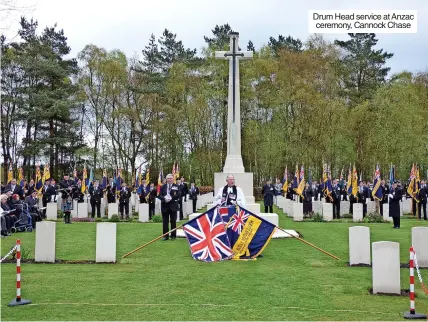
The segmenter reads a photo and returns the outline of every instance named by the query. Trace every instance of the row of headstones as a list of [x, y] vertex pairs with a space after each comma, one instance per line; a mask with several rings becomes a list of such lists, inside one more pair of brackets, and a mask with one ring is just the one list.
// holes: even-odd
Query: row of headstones
[[[372, 243], [372, 277], [373, 293], [383, 293], [400, 294], [401, 290], [400, 283], [400, 246], [398, 242], [381, 241]], [[349, 261], [350, 265], [371, 265], [370, 242], [370, 228], [363, 226], [355, 226], [349, 228]], [[416, 253], [419, 267], [428, 267], [428, 227], [412, 227], [411, 234], [412, 245]]]
[[[276, 206], [282, 209], [288, 216], [293, 218], [294, 221], [303, 221], [303, 203], [302, 203], [288, 199], [282, 196], [277, 196], [276, 202]], [[314, 213], [318, 213], [322, 215], [325, 221], [333, 221], [333, 204], [323, 202], [323, 200], [312, 201], [312, 210]], [[363, 219], [363, 204], [359, 203], [353, 203], [353, 222], [361, 222]], [[341, 201], [340, 210], [340, 214], [343, 215], [349, 213], [349, 208], [350, 206], [349, 201]], [[392, 217], [389, 217], [389, 204], [383, 204], [383, 217], [385, 221], [392, 221]], [[376, 205], [374, 201], [367, 201], [367, 213], [371, 213], [375, 212]]]
[[[146, 203], [140, 203], [138, 196], [133, 192], [130, 201], [130, 212], [134, 211], [139, 213], [139, 222], [149, 222], [149, 205]], [[73, 205], [71, 213], [72, 218], [87, 218], [92, 211], [91, 206], [86, 197], [84, 203], [78, 203], [77, 200], [73, 200]], [[108, 209], [108, 218], [110, 219], [114, 214], [119, 215], [119, 203], [111, 203], [107, 204], [105, 198], [102, 198], [100, 209], [101, 217], [105, 217], [106, 209]], [[57, 218], [58, 205], [62, 203], [60, 196], [58, 196], [57, 203], [47, 203], [46, 216], [48, 220], [56, 220]], [[210, 193], [199, 195], [197, 202], [196, 209], [200, 209], [212, 202], [212, 194]], [[183, 201], [183, 214], [186, 219], [189, 214], [193, 213], [193, 207], [192, 203], [193, 201], [187, 198], [186, 202]], [[156, 199], [155, 208], [155, 214], [161, 214], [161, 203], [159, 199]]]
[[[36, 222], [35, 254], [35, 262], [47, 262], [54, 263], [56, 256], [56, 222], [48, 221]], [[116, 223], [97, 223], [96, 230], [96, 262], [116, 262]]]
[[[35, 262], [55, 262], [56, 232], [56, 222], [48, 221], [36, 222], [35, 255]], [[96, 234], [96, 262], [116, 262], [116, 223], [97, 223]], [[197, 201], [197, 208], [201, 209], [207, 204], [212, 202], [212, 194], [205, 194], [200, 196]], [[183, 215], [186, 218], [193, 213], [192, 200], [188, 200], [183, 203]], [[144, 208], [144, 212], [139, 214], [139, 222], [147, 222], [149, 217], [148, 212], [148, 204], [140, 204], [140, 210]]]

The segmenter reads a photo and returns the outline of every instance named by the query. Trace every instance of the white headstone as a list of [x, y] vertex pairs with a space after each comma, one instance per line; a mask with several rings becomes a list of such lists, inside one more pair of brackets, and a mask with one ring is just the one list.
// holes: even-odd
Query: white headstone
[[384, 241], [372, 243], [372, 253], [373, 257], [372, 276], [373, 294], [381, 293], [396, 294], [401, 294], [400, 285], [400, 243]]
[[82, 203], [78, 203], [78, 218], [88, 218], [88, 203], [84, 202]]
[[293, 211], [292, 209], [293, 217], [293, 221], [303, 221], [303, 203], [301, 203], [293, 202], [292, 205]]
[[350, 265], [366, 264], [370, 265], [370, 228], [363, 226], [354, 226], [349, 228], [349, 257]]
[[56, 230], [56, 222], [44, 221], [36, 222], [36, 229], [35, 252], [35, 262], [48, 262], [55, 263]]
[[198, 197], [196, 206], [197, 210], [198, 210], [204, 207], [202, 206], [200, 198], [199, 199]]
[[288, 199], [286, 199], [285, 206], [285, 208], [287, 216], [292, 218], [293, 216], [293, 204], [294, 204], [292, 200]]
[[392, 222], [393, 220], [393, 218], [389, 216], [389, 205], [390, 204], [387, 203], [383, 204], [383, 217], [384, 221]]
[[403, 213], [406, 214], [411, 213], [412, 205], [412, 199], [408, 198], [410, 199], [404, 199], [402, 202]]
[[193, 209], [192, 209], [193, 207], [192, 202], [194, 201], [190, 200], [187, 200], [185, 204], [183, 215], [184, 215], [184, 218], [188, 218], [189, 214], [193, 213]]
[[260, 208], [261, 208], [260, 204], [256, 203], [252, 204], [246, 204], [245, 210], [246, 209], [251, 212], [257, 215], [259, 215], [261, 212]]
[[102, 201], [101, 200], [100, 211], [100, 215], [102, 219], [105, 215], [105, 212], [106, 206], [104, 202]]
[[176, 222], [179, 222], [180, 220], [180, 211], [177, 211], [176, 216]]
[[161, 215], [161, 202], [160, 200], [156, 198], [155, 207], [155, 214], [157, 215]]
[[73, 218], [77, 218], [78, 216], [77, 217], [78, 205], [78, 200], [73, 200], [73, 209], [71, 211], [71, 217]]
[[258, 216], [271, 223], [276, 226], [279, 226], [279, 222], [278, 215], [275, 213], [260, 213]]
[[400, 208], [400, 217], [403, 216], [404, 212], [403, 211], [403, 203], [407, 201], [408, 200], [404, 200], [404, 201], [399, 202]]
[[96, 262], [116, 262], [116, 223], [97, 223], [96, 240]]
[[285, 204], [285, 198], [283, 196], [279, 195], [277, 196], [276, 197], [276, 206], [278, 207], [282, 207], [282, 204]]
[[277, 196], [277, 198], [280, 198], [277, 201], [277, 206], [282, 209], [285, 205], [285, 198], [281, 196]]
[[322, 208], [323, 212], [322, 213], [324, 222], [325, 221], [332, 221], [333, 219], [333, 204], [331, 203], [322, 203]]
[[135, 206], [136, 194], [135, 192], [131, 192], [130, 205], [132, 207], [134, 207]]
[[340, 214], [341, 216], [347, 214], [349, 214], [349, 201], [340, 201]]
[[376, 206], [375, 201], [370, 201], [372, 200], [368, 201], [367, 202], [367, 214], [374, 213], [375, 213], [376, 209]]
[[[87, 211], [88, 215], [91, 215], [92, 213], [92, 206], [90, 202], [90, 198], [86, 198], [85, 200], [84, 198], [86, 205], [87, 203]], [[96, 211], [95, 212], [96, 214]]]
[[57, 210], [61, 210], [62, 202], [61, 194], [58, 194], [57, 197]]
[[140, 206], [139, 207], [138, 211], [139, 215], [139, 219], [138, 217], [139, 222], [149, 222], [149, 204], [147, 203], [142, 203], [138, 205]]
[[114, 214], [117, 215], [118, 215], [119, 211], [118, 213], [118, 204], [116, 203], [109, 203], [108, 206], [108, 218], [110, 219]]
[[416, 253], [416, 256], [419, 267], [423, 267], [428, 268], [428, 227], [412, 227], [412, 246], [413, 246]]
[[193, 213], [189, 215], [188, 219], [189, 221], [202, 214], [203, 213]]
[[140, 203], [139, 197], [140, 196], [136, 195], [134, 208], [136, 212], [137, 211], [138, 211]]
[[57, 204], [55, 203], [47, 203], [46, 216], [47, 220], [57, 220]]
[[322, 202], [318, 200], [319, 201], [314, 201], [312, 204], [313, 208], [313, 212], [322, 215], [323, 211], [322, 206]]
[[359, 203], [354, 203], [353, 206], [353, 222], [362, 222], [363, 220], [363, 204]]

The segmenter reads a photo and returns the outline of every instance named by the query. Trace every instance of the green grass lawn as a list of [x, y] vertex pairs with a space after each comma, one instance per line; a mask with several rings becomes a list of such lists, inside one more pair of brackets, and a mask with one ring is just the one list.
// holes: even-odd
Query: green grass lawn
[[[272, 240], [263, 253], [264, 257], [256, 261], [229, 261], [208, 264], [192, 260], [186, 239], [159, 241], [122, 260], [122, 255], [160, 235], [162, 224], [119, 223], [117, 231], [117, 264], [22, 264], [22, 297], [33, 300], [33, 304], [21, 307], [7, 307], [7, 303], [15, 296], [15, 264], [1, 264], [1, 320], [402, 320], [402, 313], [409, 310], [409, 301], [407, 297], [370, 295], [371, 279], [371, 267], [347, 267], [348, 255], [348, 228], [354, 223], [338, 222], [325, 223], [311, 222], [294, 223], [278, 209], [274, 209], [280, 217], [280, 227], [301, 231], [306, 240], [341, 258], [339, 262], [294, 239]], [[96, 223], [76, 223], [69, 225], [57, 222], [56, 257], [62, 260], [94, 260]], [[403, 219], [401, 230], [393, 230], [390, 224], [363, 224], [371, 227], [371, 241], [395, 241], [400, 243], [401, 263], [407, 263], [411, 237], [409, 228], [428, 224], [414, 219]], [[1, 255], [5, 254], [13, 246], [16, 235], [22, 240], [23, 257], [34, 258], [34, 233], [20, 233], [1, 241]], [[418, 312], [428, 312], [428, 298], [416, 282], [416, 308]], [[401, 289], [408, 289], [409, 269], [401, 269]], [[424, 269], [422, 275], [428, 284], [428, 270]]]

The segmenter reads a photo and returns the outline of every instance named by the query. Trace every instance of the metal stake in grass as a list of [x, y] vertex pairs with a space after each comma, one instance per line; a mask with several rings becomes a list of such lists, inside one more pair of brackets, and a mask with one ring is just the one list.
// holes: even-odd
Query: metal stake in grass
[[22, 299], [21, 296], [21, 271], [20, 267], [21, 257], [20, 245], [20, 241], [18, 238], [16, 245], [16, 266], [17, 270], [16, 291], [16, 298], [11, 301], [8, 305], [9, 306], [17, 306], [21, 305], [30, 304], [31, 300]]
[[151, 244], [165, 236], [169, 235], [172, 232], [183, 227], [183, 225], [179, 225], [181, 226], [175, 228], [164, 234], [158, 237], [147, 243], [142, 245], [130, 252], [122, 256], [122, 258], [124, 258], [147, 246]]
[[[341, 260], [338, 257], [324, 250], [319, 247], [314, 245], [311, 243], [299, 237], [293, 236], [283, 229], [277, 226], [274, 226], [278, 229], [284, 232], [302, 242], [316, 249], [333, 258], [337, 260]], [[128, 256], [145, 247], [160, 239], [165, 236], [178, 229], [184, 226], [180, 224], [180, 226], [174, 229], [173, 229], [166, 233], [160, 236], [145, 244], [140, 246], [134, 250], [122, 256], [122, 258], [128, 257]]]

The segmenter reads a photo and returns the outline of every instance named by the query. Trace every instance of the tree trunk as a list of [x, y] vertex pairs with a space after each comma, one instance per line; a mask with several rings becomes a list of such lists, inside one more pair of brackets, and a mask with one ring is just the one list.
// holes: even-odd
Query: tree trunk
[[54, 145], [53, 141], [54, 137], [54, 120], [52, 119], [50, 120], [49, 121], [49, 136], [50, 140], [49, 147], [49, 160], [50, 168], [53, 172], [54, 158]]

